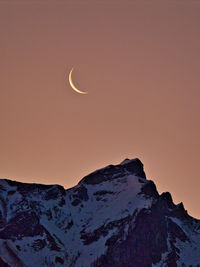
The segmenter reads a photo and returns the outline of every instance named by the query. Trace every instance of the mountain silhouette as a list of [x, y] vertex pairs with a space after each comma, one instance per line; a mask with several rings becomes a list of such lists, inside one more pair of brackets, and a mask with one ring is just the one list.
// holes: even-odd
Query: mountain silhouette
[[142, 162], [138, 159], [125, 159], [122, 163], [105, 167], [86, 176], [73, 188], [65, 189], [59, 185], [50, 185], [23, 183], [5, 179], [0, 179], [0, 267], [12, 266], [45, 267], [50, 266], [63, 267], [120, 267], [183, 266], [200, 267], [200, 221], [188, 215], [182, 203], [175, 205], [169, 192], [159, 194], [153, 181], [147, 179], [144, 171]]

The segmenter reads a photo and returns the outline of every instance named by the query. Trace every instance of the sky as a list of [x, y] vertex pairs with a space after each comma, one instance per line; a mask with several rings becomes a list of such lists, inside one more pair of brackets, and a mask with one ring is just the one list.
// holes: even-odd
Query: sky
[[[139, 158], [143, 163], [147, 178], [154, 181], [160, 194], [166, 191], [171, 192], [175, 204], [182, 202], [190, 215], [200, 219], [199, 203], [200, 199], [200, 163], [200, 119], [200, 73], [200, 2], [191, 0], [141, 1], [114, 0], [106, 1], [89, 0], [81, 1], [43, 0], [39, 1], [9, 0], [0, 0], [0, 167], [0, 177], [25, 182], [52, 184], [60, 184], [67, 188], [76, 185], [81, 178], [95, 170], [110, 164], [118, 164], [126, 158]], [[68, 82], [68, 75], [73, 66], [72, 80], [78, 89], [89, 92], [84, 95], [73, 91]]]

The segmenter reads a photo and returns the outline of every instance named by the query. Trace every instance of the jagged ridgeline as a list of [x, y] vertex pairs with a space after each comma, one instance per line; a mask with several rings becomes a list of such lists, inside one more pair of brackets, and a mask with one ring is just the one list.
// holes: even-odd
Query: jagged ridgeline
[[188, 266], [200, 266], [200, 221], [189, 216], [182, 203], [175, 205], [172, 200], [170, 193], [164, 193], [159, 195], [153, 182], [147, 179], [140, 159], [131, 160], [127, 159], [118, 165], [110, 165], [94, 172], [85, 177], [75, 187], [65, 190], [61, 185], [48, 185], [21, 183], [5, 179], [0, 180], [0, 267], [17, 266], [39, 267], [54, 266], [59, 267], [64, 266], [87, 267], [91, 266], [96, 267], [113, 267]]

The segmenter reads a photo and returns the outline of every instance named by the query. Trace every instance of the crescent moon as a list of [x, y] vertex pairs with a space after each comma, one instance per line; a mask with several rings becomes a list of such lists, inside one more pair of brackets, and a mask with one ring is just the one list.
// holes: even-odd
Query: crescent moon
[[73, 90], [77, 92], [78, 93], [83, 94], [87, 94], [87, 92], [82, 91], [77, 88], [76, 87], [73, 83], [72, 78], [72, 74], [73, 68], [72, 68], [69, 74], [69, 82]]

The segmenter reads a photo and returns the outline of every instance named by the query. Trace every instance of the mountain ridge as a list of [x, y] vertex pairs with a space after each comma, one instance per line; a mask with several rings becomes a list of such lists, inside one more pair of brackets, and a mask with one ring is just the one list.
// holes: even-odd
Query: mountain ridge
[[169, 192], [159, 194], [153, 181], [147, 179], [142, 162], [137, 159], [126, 159], [118, 165], [109, 165], [86, 176], [74, 187], [67, 189], [59, 185], [47, 185], [31, 183], [23, 183], [5, 179], [0, 179], [0, 266], [57, 266], [93, 267], [101, 266], [126, 267], [171, 266], [200, 266], [200, 221], [189, 216], [182, 203], [175, 205]]

